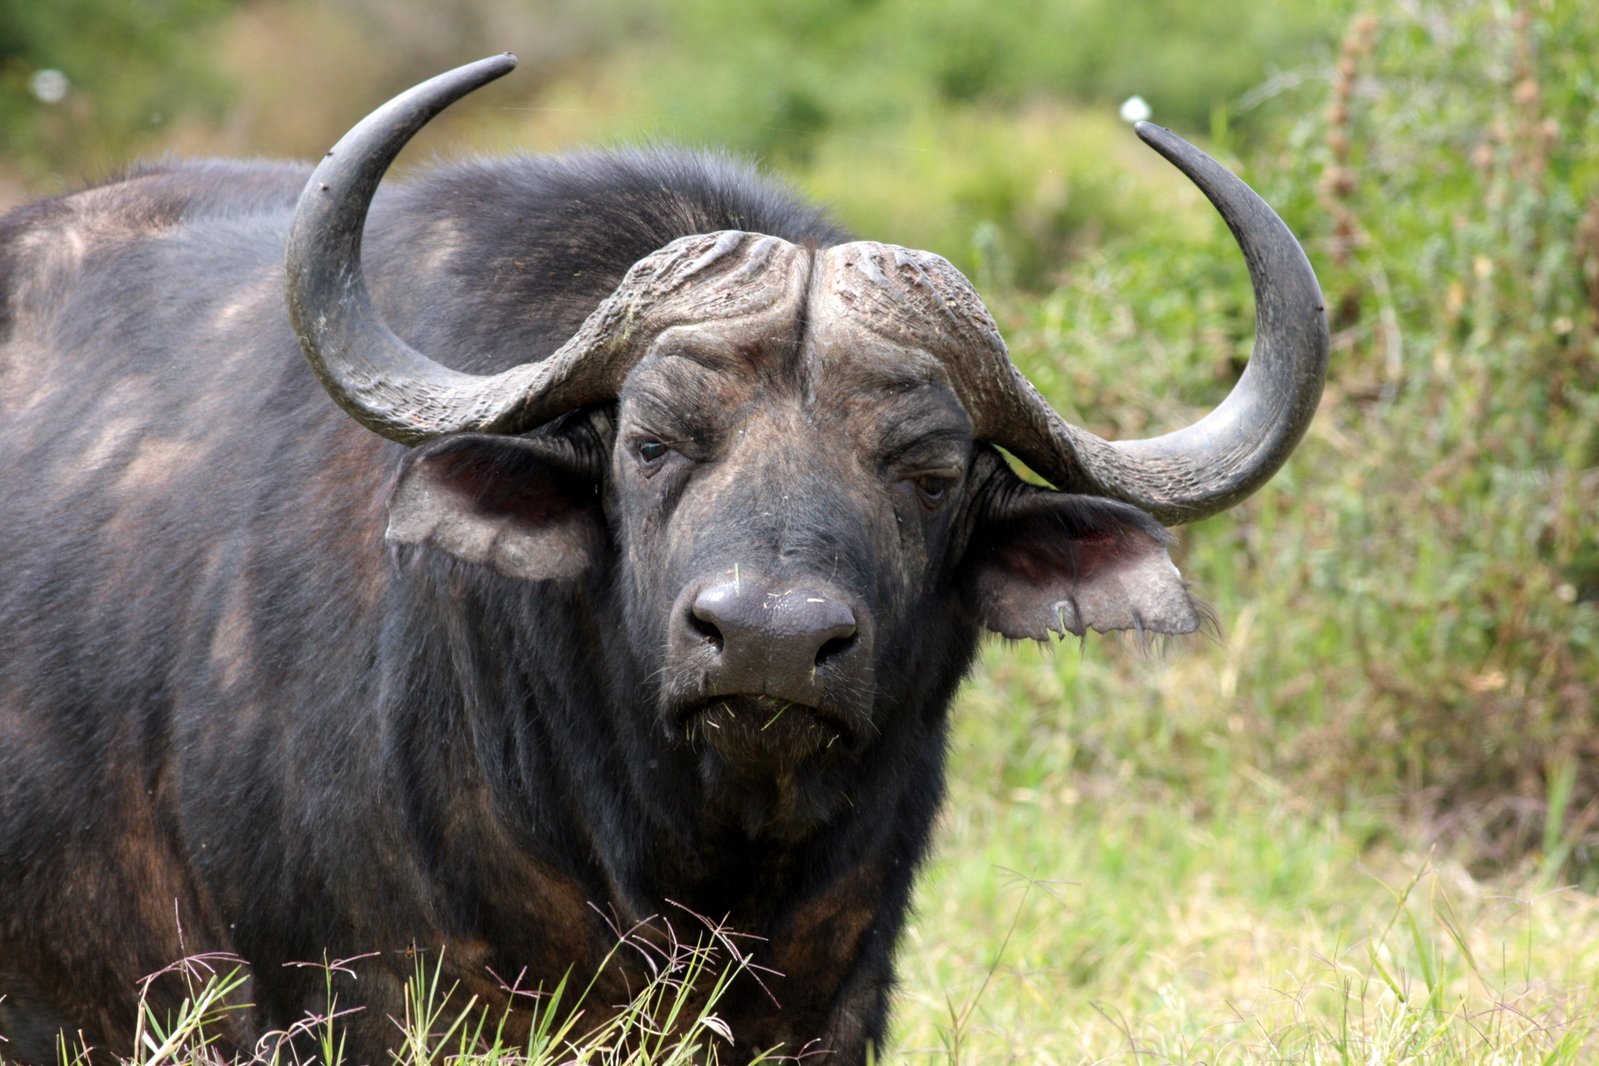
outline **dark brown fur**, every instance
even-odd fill
[[[739,1040],[724,1062],[776,1045],[858,1064],[884,1035],[895,942],[942,790],[947,707],[983,628],[1011,624],[984,612],[981,588],[1012,612],[1037,609],[1019,585],[1076,596],[1080,574],[1165,555],[1160,529],[1130,507],[1030,490],[979,440],[946,382],[908,357],[891,366],[809,358],[802,313],[725,360],[645,359],[612,405],[571,413],[522,438],[456,437],[408,451],[360,429],[323,394],[301,357],[280,296],[283,234],[306,170],[289,165],[216,163],[162,167],[0,220],[0,528],[9,555],[0,588],[0,1025],[9,1057],[49,1060],[58,1028],[125,1055],[139,981],[187,954],[220,952],[246,960],[252,980],[222,1048],[239,1053],[327,1005],[321,961],[356,959],[333,977],[355,1062],[383,1061],[418,957],[493,1007],[571,975],[582,988],[628,932],[643,949],[616,952],[587,1005],[597,1020],[647,980],[649,947],[734,929],[762,977],[739,980],[717,1008]],[[638,259],[678,237],[728,228],[769,233],[813,250],[844,239],[824,218],[735,165],[702,156],[640,153],[457,165],[379,194],[365,250],[376,303],[407,341],[465,370],[488,371],[554,352]],[[702,699],[711,638],[681,631],[694,590],[728,572],[782,588],[823,586],[850,603],[860,631],[817,670],[818,707],[792,707],[759,691]],[[510,530],[539,551],[471,560],[442,540]],[[1061,537],[1114,548],[1096,569]],[[182,982],[155,985],[157,1007],[171,1006]],[[704,740],[719,715],[733,715],[728,739]],[[672,448],[648,467],[652,435]],[[391,520],[417,535],[383,541]],[[403,501],[427,513],[404,526]]]

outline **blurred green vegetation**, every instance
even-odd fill
[[[607,0],[254,0],[17,0],[0,20],[0,142],[8,146],[0,168],[30,188],[53,191],[144,154],[166,151],[315,156],[367,104],[463,59],[509,48],[524,60],[516,77],[479,102],[465,139],[485,147],[549,148],[646,139],[720,147],[750,154],[837,206],[845,221],[884,239],[938,249],[969,270],[982,261],[994,281],[1042,289],[1075,253],[1140,224],[1167,193],[1137,189],[1128,171],[1157,171],[1113,120],[1120,101],[1140,93],[1162,122],[1187,131],[1224,129],[1235,139],[1260,127],[1273,78],[1326,59],[1341,20],[1335,8],[1301,1],[1253,11],[1240,2],[1198,6],[1169,0],[1131,6],[1106,0],[1029,0],[999,6],[970,0],[823,0],[815,3]],[[71,88],[59,103],[39,99],[30,86],[41,70],[61,70]]]
[[[1010,110],[1042,97],[1114,105],[1136,92],[1169,122],[1191,128],[1207,126],[1213,110],[1227,107],[1285,59],[1295,63],[1336,31],[1340,19],[1325,6],[1297,2],[1254,10],[1234,3],[1197,5],[1167,0],[1131,5],[1110,0],[1020,0],[1002,5],[964,0],[820,0],[804,4],[683,0],[657,10],[655,43],[639,66],[669,111],[681,110],[716,134],[718,141],[768,157],[803,159],[833,131],[889,128],[916,116],[974,105]]]
[[[188,111],[216,118],[226,99],[226,78],[194,44],[193,33],[213,23],[232,5],[226,0],[14,0],[0,6],[0,139],[6,163],[32,179],[53,169],[99,169],[148,144],[172,117]]]

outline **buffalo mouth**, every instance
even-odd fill
[[[677,716],[681,741],[693,751],[715,751],[730,762],[757,765],[794,765],[807,760],[831,758],[851,748],[855,732],[840,714],[768,695],[740,694],[710,697],[683,709]]]

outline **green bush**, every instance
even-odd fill
[[[147,143],[173,118],[199,105],[216,115],[221,103],[221,84],[205,53],[193,47],[195,33],[232,7],[228,0],[49,0],[18,0],[0,6],[0,142],[5,145],[6,161],[38,181],[53,170],[67,183],[127,161],[128,153]],[[59,74],[62,97],[37,91],[40,72]]]
[[[977,103],[1011,108],[1042,97],[1113,106],[1134,93],[1145,96],[1163,122],[1192,129],[1209,125],[1212,114],[1258,86],[1274,68],[1303,62],[1306,49],[1335,35],[1338,17],[1323,6],[1307,3],[1248,6],[1234,2],[1198,5],[1169,0],[1132,5],[1111,0],[1020,0],[1002,5],[973,0],[825,0],[806,4],[717,0],[684,0],[656,10],[652,26],[660,43],[641,58],[641,69],[666,114],[688,113],[737,147],[765,156],[805,158],[815,139],[829,131],[878,127],[933,109]]]
[[[1191,531],[1186,567],[1232,626],[1255,617],[1231,710],[1253,725],[1235,740],[1239,757],[1282,773],[1327,803],[1385,807],[1415,830],[1457,841],[1476,862],[1500,864],[1554,848],[1573,874],[1598,881],[1599,737],[1599,307],[1593,299],[1599,160],[1592,138],[1599,91],[1575,58],[1599,50],[1599,22],[1559,4],[1512,14],[1487,3],[1455,5],[1448,16],[1398,11],[1356,19],[1336,68],[1293,93],[1308,116],[1244,169],[1302,235],[1323,279],[1336,330],[1327,398],[1310,437],[1274,485],[1237,512]],[[1148,402],[1173,385],[1195,403],[1219,399],[1253,331],[1235,256],[1218,224],[1207,241],[1181,247],[1152,234],[1112,250],[1108,266],[1082,272],[1030,317],[1016,345],[1033,378],[1063,405],[1109,381],[1100,403],[1123,414],[1104,431],[1135,436],[1184,420]]]

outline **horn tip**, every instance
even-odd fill
[[[1166,149],[1181,145],[1187,145],[1186,141],[1168,128],[1146,120],[1133,124],[1134,132],[1149,146],[1165,153]]]
[[[470,62],[439,75],[432,81],[460,86],[457,97],[487,84],[513,71],[518,66],[518,59],[515,54],[507,51]]]
[[[477,61],[466,65],[465,70],[476,70],[485,81],[492,80],[510,72],[515,69],[518,64],[518,58],[514,53],[506,51]]]

